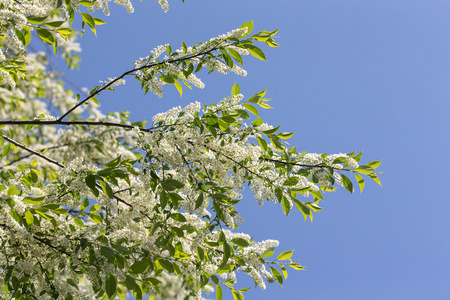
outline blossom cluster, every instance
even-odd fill
[[[235,64],[231,67],[225,63],[220,57],[216,55],[210,56],[205,54],[221,49],[231,49],[242,55],[247,55],[250,53],[246,49],[235,46],[227,40],[234,39],[244,36],[247,31],[247,27],[242,27],[231,31],[227,33],[191,47],[186,46],[176,50],[174,53],[169,53],[171,48],[168,44],[158,46],[150,51],[151,55],[141,58],[134,63],[136,77],[143,85],[147,89],[155,93],[158,97],[162,97],[163,93],[162,85],[168,84],[164,77],[169,75],[200,88],[204,88],[204,84],[192,71],[195,67],[201,65],[222,74],[234,73],[240,76],[247,76],[246,70]],[[165,51],[167,53],[161,62],[160,57]],[[180,64],[186,61],[190,64]],[[185,75],[187,71],[190,75]],[[191,66],[192,70],[188,71]]]

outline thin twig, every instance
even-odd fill
[[[140,127],[129,124],[125,124],[112,122],[96,121],[64,121],[58,120],[50,121],[28,120],[0,120],[0,125],[60,125],[65,126],[78,125],[97,126],[114,127],[118,127],[127,129],[131,129],[138,128],[142,132],[152,133],[156,129],[173,126],[180,125],[184,125],[184,123],[177,123],[158,126],[153,127],[149,128]]]
[[[50,158],[27,147],[15,141],[4,135],[3,134],[3,138],[9,142],[25,150],[42,158],[47,161],[56,165],[62,168],[66,167],[65,166],[57,161]],[[133,205],[130,204],[114,194],[113,198],[129,207],[133,208]],[[140,210],[139,211],[150,220],[154,222],[154,219],[144,212]],[[97,187],[101,189],[101,186],[98,184],[96,184]]]
[[[55,160],[52,159],[42,154],[23,145],[19,143],[4,135],[2,135],[3,139],[29,152],[45,160],[62,168],[64,168],[64,165]]]
[[[20,161],[30,157],[35,154],[27,154],[29,155],[25,155],[17,159],[12,161],[5,165],[1,166],[0,165],[0,169],[4,168],[5,167],[10,166]],[[63,144],[65,145],[57,145],[43,149],[37,151],[42,151],[55,149],[63,147],[68,146],[68,144]]]
[[[201,56],[206,55],[219,49],[215,47],[204,52],[184,57],[178,59],[174,59],[152,64],[142,66],[125,72],[120,76],[111,81],[102,87],[93,92],[93,93],[75,105],[60,117],[57,121],[61,121],[68,115],[80,106],[101,92],[107,89],[126,76],[131,75],[135,72],[140,70],[145,69],[156,67],[167,63],[171,63],[180,62]]]

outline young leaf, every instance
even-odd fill
[[[174,84],[180,95],[180,99],[182,97],[183,91],[181,84],[177,81],[175,79]]]
[[[346,176],[341,174],[341,178],[344,186],[350,193],[353,193],[354,189],[353,190],[353,185],[350,179]]]
[[[291,205],[287,198],[283,195],[282,198],[281,204],[284,212],[286,215],[286,217],[289,213],[291,208]]]
[[[231,95],[233,96],[239,94],[240,94],[240,89],[239,85],[235,82],[232,88]]]
[[[245,45],[246,49],[250,52],[250,54],[257,58],[261,60],[266,61],[266,58],[264,52],[259,48],[255,46],[251,45]]]
[[[248,35],[252,32],[253,28],[253,21],[248,21],[250,22],[246,22],[239,27],[239,28],[243,28],[245,27],[247,28],[247,32],[240,37],[242,38]]]
[[[216,300],[221,300],[223,296],[223,292],[221,286],[218,284],[214,285],[216,286]]]
[[[357,181],[360,188],[361,194],[363,190],[365,185],[364,179],[359,174],[355,174],[355,177]]]
[[[247,104],[243,104],[244,107],[253,114],[257,116],[258,118],[259,116],[258,110],[252,105],[250,104],[245,103]]]
[[[270,267],[272,274],[276,282],[282,286],[283,280],[283,278],[281,274],[278,270],[273,267]]]
[[[99,183],[103,191],[108,197],[109,198],[113,198],[114,196],[113,192],[110,186],[110,185],[103,181],[99,181]]]
[[[277,260],[286,260],[290,258],[291,258],[292,254],[293,254],[293,250],[289,251],[285,251],[279,254],[277,258]]]

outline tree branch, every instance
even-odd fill
[[[9,142],[29,152],[42,158],[47,161],[56,165],[62,168],[66,167],[65,166],[57,161],[50,158],[25,146],[15,141],[4,135],[3,134],[3,138]],[[114,194],[113,198],[129,207],[133,208],[133,205],[127,202],[119,197],[115,195]],[[138,211],[145,216],[150,220],[154,222],[154,219],[152,218],[147,214],[141,210]],[[98,184],[96,184],[97,187],[101,189],[101,186]]]
[[[19,143],[4,135],[2,135],[3,139],[31,153],[45,160],[62,168],[64,168],[64,165],[55,160],[52,159],[42,154],[23,145]]]
[[[2,166],[0,166],[0,170],[1,169],[8,166],[13,165],[13,164],[18,162],[22,160],[30,157],[35,154],[27,154],[29,155],[25,155],[15,160],[14,160],[7,164]],[[63,145],[57,145],[46,148],[38,151],[50,150],[59,148],[64,147],[69,145],[65,144]]]
[[[101,92],[107,89],[126,76],[131,75],[135,72],[140,70],[145,69],[156,67],[168,63],[173,63],[180,62],[201,56],[212,52],[219,49],[215,47],[210,50],[193,55],[182,57],[183,58],[169,60],[143,66],[125,72],[120,76],[111,81],[102,87],[98,89],[90,95],[75,105],[60,117],[57,121],[61,121],[68,115],[80,106]]]
[[[62,121],[58,120],[50,121],[28,120],[0,120],[0,125],[59,125],[63,126],[80,125],[95,126],[116,127],[128,129],[132,129],[137,128],[142,132],[152,133],[156,129],[178,125],[184,125],[184,123],[179,123],[157,126],[149,128],[140,127],[129,124],[125,124],[112,122],[96,121]]]

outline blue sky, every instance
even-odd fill
[[[291,271],[283,287],[272,284],[264,291],[253,287],[246,295],[246,299],[357,299],[450,299],[449,217],[448,170],[450,96],[450,1],[338,1],[334,0],[296,1],[231,0],[227,1],[188,0],[183,4],[178,0],[170,0],[170,10],[165,14],[155,1],[134,1],[135,13],[130,15],[121,7],[113,8],[111,17],[103,18],[108,24],[97,29],[97,39],[89,32],[82,39],[81,70],[68,73],[68,77],[78,85],[91,88],[108,77],[118,76],[132,67],[131,62],[147,55],[153,47],[167,42],[177,49],[183,40],[189,44],[201,42],[235,28],[250,20],[254,21],[256,31],[280,28],[278,35],[279,48],[265,48],[267,63],[250,57],[243,63],[249,75],[245,78],[232,75],[199,74],[206,84],[205,90],[186,91],[181,100],[174,87],[165,88],[165,98],[160,99],[150,94],[145,96],[133,78],[127,78],[127,85],[98,97],[104,112],[129,110],[133,120],[149,120],[158,112],[194,101],[213,103],[230,94],[232,84],[237,80],[243,94],[249,96],[267,87],[273,110],[264,111],[263,119],[274,125],[282,124],[282,130],[297,132],[289,143],[304,151],[334,153],[364,150],[363,162],[382,159],[382,188],[369,181],[364,192],[351,195],[342,189],[326,195],[323,211],[315,215],[313,223],[304,221],[300,213],[294,211],[286,218],[280,206],[269,203],[260,208],[249,193],[238,207],[246,221],[240,228],[258,240],[273,238],[280,240],[280,250],[295,249],[294,256],[307,266],[307,271]],[[240,288],[254,285],[242,277]]]

